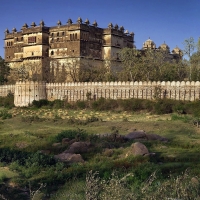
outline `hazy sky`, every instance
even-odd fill
[[[150,37],[155,42],[157,47],[163,43],[168,44],[171,51],[176,45],[180,48],[183,48],[183,41],[192,36],[196,42],[199,36],[200,38],[200,0],[0,0],[0,56],[4,57],[4,32],[7,27],[11,31],[14,27],[19,31],[25,22],[29,25],[34,22],[38,25],[41,20],[44,20],[46,26],[55,26],[58,20],[61,20],[62,24],[65,24],[70,17],[74,23],[80,16],[84,22],[87,17],[92,24],[96,20],[99,27],[106,28],[111,21],[115,25],[124,26],[125,30],[135,33],[135,45],[139,50],[142,46],[143,42]]]

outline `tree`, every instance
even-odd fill
[[[193,50],[194,52],[195,46],[194,38],[192,37],[189,38],[184,40],[183,45],[184,43],[184,54],[188,56],[190,60]],[[191,82],[191,72],[192,74],[191,69],[191,65],[189,65],[189,70],[190,68],[189,73],[189,79]]]
[[[135,81],[141,78],[141,67],[140,69],[141,63],[141,52],[133,48],[128,48],[126,47],[121,50],[119,54],[120,59],[122,62],[122,69],[118,76],[118,79],[122,81]]]
[[[2,59],[1,55],[0,58],[0,85],[1,85],[8,81],[7,78],[9,74],[10,70],[9,66],[8,65],[5,61],[6,60]]]

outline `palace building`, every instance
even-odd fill
[[[72,74],[80,68],[82,63],[91,63],[95,66],[105,65],[108,64],[111,68],[115,68],[119,67],[120,63],[118,56],[120,49],[127,47],[133,48],[134,44],[134,33],[125,31],[123,26],[119,27],[116,23],[115,27],[111,22],[106,29],[100,28],[95,20],[91,25],[87,18],[84,23],[80,17],[75,24],[70,18],[64,26],[59,19],[56,26],[49,27],[45,26],[44,20],[37,26],[34,21],[29,27],[25,22],[20,31],[15,28],[14,27],[10,33],[6,28],[5,35],[5,61],[10,65],[11,71],[9,78],[9,83],[14,83],[18,80],[26,80],[39,81],[43,80],[47,82],[61,82],[74,81],[72,78]]]
[[[54,82],[74,82],[79,81],[77,75],[81,67],[89,65],[95,67],[108,66],[109,70],[120,70],[121,63],[119,59],[119,53],[121,49],[126,47],[135,48],[134,41],[134,33],[127,30],[125,31],[123,26],[119,27],[116,23],[115,27],[111,22],[107,28],[100,28],[95,20],[91,25],[88,19],[83,22],[80,16],[74,24],[70,18],[65,25],[59,20],[56,26],[49,27],[45,25],[43,19],[38,25],[34,22],[29,26],[25,23],[18,32],[16,28],[13,28],[11,32],[7,29],[5,31],[5,43],[4,47],[5,51],[5,61],[9,64],[11,71],[9,77],[8,76],[9,83],[14,83],[19,80],[26,81],[44,81],[53,83]],[[149,39],[144,42],[141,51],[145,53],[146,49],[163,50],[167,52],[167,60],[178,60],[182,58],[182,51],[177,47],[170,52],[169,46],[165,43],[157,48],[155,43]]]

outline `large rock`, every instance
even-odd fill
[[[134,139],[141,140],[151,140],[162,141],[167,142],[168,140],[168,139],[159,135],[155,134],[149,134],[142,130],[137,130],[139,131],[135,131],[131,132],[124,136],[124,139],[129,140],[136,140]]]
[[[129,140],[138,139],[142,139],[146,138],[146,134],[145,131],[141,130],[137,130],[139,131],[135,131],[131,132],[124,136],[125,139]]]
[[[74,143],[70,145],[69,149],[64,152],[67,153],[84,153],[88,152],[89,148],[91,147],[91,143],[89,142],[74,142]]]
[[[59,160],[63,162],[73,163],[77,163],[79,162],[83,163],[84,161],[81,155],[80,154],[66,153],[64,152],[60,154],[54,156],[54,158]]]
[[[143,155],[141,156],[148,155],[149,155],[149,152],[146,146],[143,144],[139,142],[135,142],[137,143],[134,143],[131,145],[132,151],[133,154],[137,156],[138,155]]]
[[[168,140],[168,139],[159,135],[155,134],[146,134],[147,141],[148,140],[153,140],[167,142]]]

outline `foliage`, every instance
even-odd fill
[[[3,120],[6,119],[12,118],[12,115],[8,112],[9,111],[5,109],[0,111],[0,116]]]
[[[7,107],[5,108],[10,108],[14,107],[14,95],[10,93],[5,97],[0,97],[0,106]]]
[[[2,59],[1,55],[0,58],[0,85],[1,85],[8,81],[7,78],[7,77],[9,74],[10,69],[8,65],[6,64],[4,59]]]

